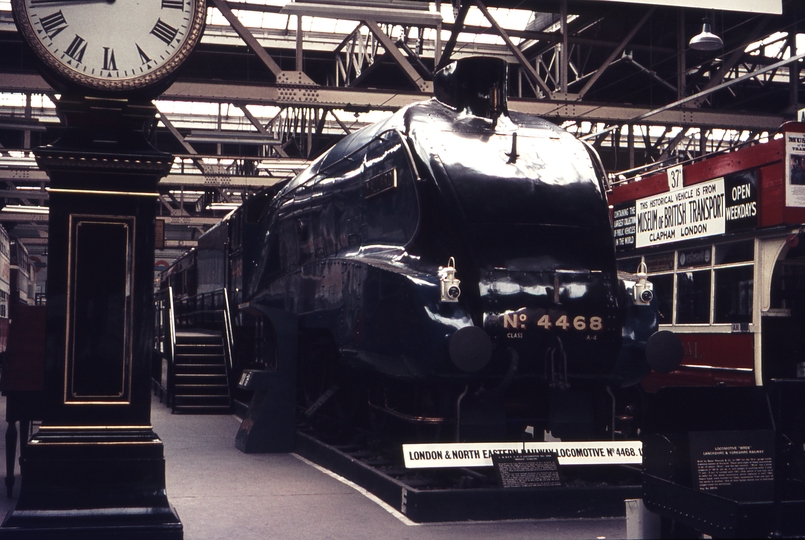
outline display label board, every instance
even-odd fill
[[[748,170],[654,195],[631,202],[615,205],[613,211],[613,224],[616,248],[620,251],[661,245],[686,240],[693,240],[754,227],[758,224],[758,202],[756,170]]]
[[[694,488],[737,501],[766,501],[773,500],[774,492],[774,466],[773,462],[774,448],[774,432],[770,430],[750,430],[740,431],[689,432],[689,451],[694,480]]]
[[[497,454],[528,455],[555,452],[560,465],[599,465],[622,464],[642,464],[642,443],[638,441],[585,441],[581,442],[505,442],[402,444],[405,468],[477,467],[493,466],[493,456]]]
[[[493,454],[492,459],[500,487],[507,488],[561,487],[562,483],[557,453],[555,452],[532,454]]]

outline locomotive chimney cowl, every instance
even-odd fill
[[[458,60],[447,65],[434,75],[434,97],[439,101],[459,111],[467,111],[473,115],[494,119],[502,114],[507,116],[507,77],[508,67],[506,61],[500,58],[482,57],[471,57]]]

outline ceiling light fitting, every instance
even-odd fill
[[[723,42],[721,38],[711,32],[711,27],[708,19],[704,18],[702,31],[690,40],[689,45],[692,49],[699,51],[714,51],[723,48]]]

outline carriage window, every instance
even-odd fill
[[[714,323],[748,323],[752,321],[753,266],[740,266],[738,267],[718,269],[715,272],[715,304]]]
[[[677,307],[676,324],[697,323],[710,323],[710,290],[711,278],[709,270],[691,272],[682,272],[677,275]]]

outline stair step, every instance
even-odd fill
[[[226,370],[221,366],[217,367],[213,366],[200,365],[202,366],[180,366],[186,369],[178,369],[174,372],[176,376],[188,376],[211,377],[226,377],[227,375]]]
[[[181,384],[175,386],[175,396],[187,396],[191,395],[196,396],[203,396],[207,397],[214,396],[223,396],[228,399],[229,395],[228,390],[228,386],[224,385]]]
[[[176,347],[174,350],[177,356],[222,356],[224,353],[224,348],[220,345],[213,347],[207,347],[203,348],[199,347]]]
[[[201,395],[189,394],[176,394],[174,397],[174,403],[181,405],[184,404],[198,404],[202,405],[206,404],[215,405],[229,405],[229,400],[228,395],[220,396]]]
[[[199,396],[193,395],[181,396],[177,394],[173,398],[173,403],[175,406],[198,405],[202,405],[218,407],[229,407],[229,396],[207,396],[203,395]]]
[[[230,406],[206,406],[201,405],[197,406],[175,406],[172,411],[175,414],[230,414],[231,410]]]
[[[176,358],[175,366],[208,366],[226,368],[226,361],[224,357],[219,357],[215,359],[207,357],[200,357],[193,356],[189,357]]]
[[[228,379],[225,375],[205,374],[177,374],[175,385],[199,385],[204,386],[215,385],[228,386]]]
[[[204,338],[219,337],[219,338],[223,335],[222,332],[209,331],[199,330],[177,330],[176,333],[177,338],[179,337],[200,338]]]

